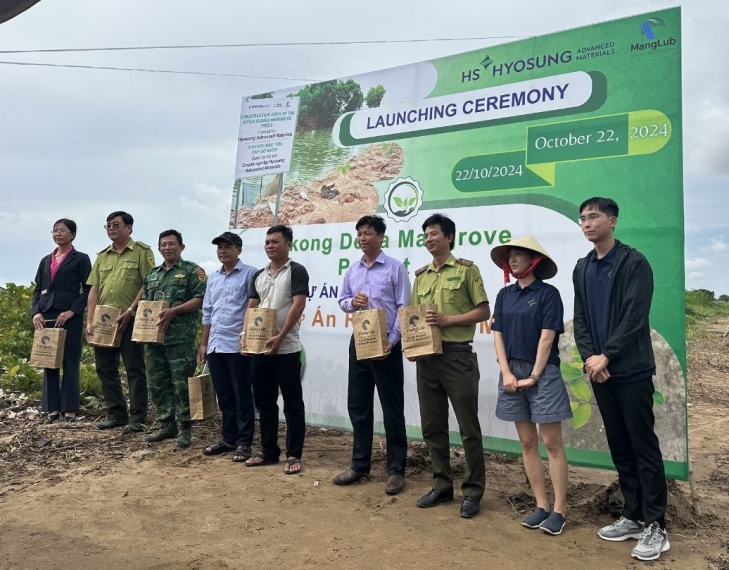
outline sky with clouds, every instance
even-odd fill
[[[108,244],[102,226],[109,211],[120,209],[131,212],[136,220],[133,237],[154,244],[160,230],[171,226],[182,232],[188,245],[185,256],[209,270],[217,265],[211,238],[227,228],[234,168],[241,96],[391,67],[668,7],[673,2],[613,0],[599,2],[524,0],[497,3],[477,1],[373,0],[363,3],[322,0],[265,2],[166,0],[45,0],[0,27],[0,51],[84,47],[379,40],[486,37],[493,39],[385,44],[271,46],[175,50],[16,54],[0,53],[1,62],[27,62],[191,71],[238,75],[231,77],[26,66],[0,64],[0,282],[30,283],[41,256],[53,249],[49,231],[57,218],[70,216],[80,225],[75,247],[92,254]],[[729,144],[729,74],[725,73],[729,41],[729,3],[725,0],[687,0],[683,6],[684,178],[687,288],[704,288],[729,295]],[[659,200],[647,215],[661,216]]]

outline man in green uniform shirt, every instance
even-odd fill
[[[188,378],[193,375],[196,367],[196,337],[200,310],[206,287],[205,271],[195,264],[182,259],[181,254],[185,248],[181,234],[175,230],[165,230],[159,236],[159,251],[164,260],[163,264],[152,269],[144,279],[142,300],[163,300],[169,303],[170,307],[161,311],[157,326],[165,332],[164,343],[147,343],[145,349],[148,388],[153,402],[157,409],[157,418],[160,424],[159,430],[147,436],[147,442],[156,442],[177,437],[175,446],[185,448],[191,444],[191,428],[188,386]],[[176,422],[180,423],[179,436]]]
[[[124,425],[123,433],[141,432],[146,421],[147,395],[146,372],[142,346],[131,341],[134,313],[142,292],[142,281],[147,272],[155,265],[153,252],[148,245],[131,239],[134,218],[126,212],[118,211],[110,214],[104,227],[112,244],[99,253],[87,282],[91,287],[89,294],[87,310],[87,336],[91,336],[93,332],[93,315],[97,305],[115,306],[123,311],[117,322],[122,337],[119,348],[103,347],[94,347],[97,374],[101,382],[103,395],[108,407],[108,415],[106,420],[97,424],[98,429],[107,429]],[[129,388],[129,410],[128,412],[119,374],[120,355],[126,369]]]
[[[459,514],[466,519],[478,514],[485,486],[485,468],[483,455],[482,436],[478,415],[478,392],[479,372],[477,358],[471,347],[475,331],[475,324],[488,319],[490,315],[488,300],[479,270],[471,261],[455,258],[452,254],[456,232],[455,223],[446,216],[436,213],[425,220],[422,227],[425,234],[425,246],[434,258],[432,262],[416,271],[410,305],[435,304],[438,311],[428,311],[425,321],[440,328],[443,342],[443,354],[417,358],[417,386],[420,406],[422,434],[430,452],[433,469],[433,489],[416,501],[419,507],[427,508],[453,499],[453,472],[450,464],[449,447],[448,404],[450,399],[458,423],[466,459],[466,466],[462,486],[463,499]]]

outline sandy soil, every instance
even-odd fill
[[[393,144],[389,145],[371,145],[343,164],[350,166],[345,175],[336,168],[329,170],[308,184],[298,183],[285,187],[282,192],[279,208],[279,223],[288,225],[301,224],[318,224],[355,221],[364,215],[375,213],[380,200],[377,190],[371,183],[391,179],[399,173],[403,164],[403,153],[401,147]],[[260,197],[252,208],[243,208],[231,214],[231,223],[233,227],[245,228],[268,227],[273,224],[276,195]]]
[[[458,516],[459,501],[426,510],[416,508],[415,499],[430,488],[429,459],[422,443],[410,445],[406,490],[397,497],[386,496],[382,441],[376,441],[372,480],[346,488],[335,487],[329,479],[348,464],[352,436],[338,431],[309,428],[302,474],[285,476],[282,465],[248,468],[231,462],[229,454],[208,459],[199,452],[204,443],[215,441],[217,427],[212,420],[195,426],[193,447],[176,452],[170,442],[149,446],[141,437],[96,431],[92,414],[79,424],[42,424],[23,402],[11,406],[0,410],[0,569],[45,569],[50,567],[156,569],[282,568],[367,569],[394,568],[606,569],[642,567],[629,556],[633,543],[607,543],[596,538],[596,527],[610,522],[619,506],[610,488],[615,478],[612,472],[580,468],[570,469],[570,520],[562,536],[554,537],[520,527],[519,518],[533,506],[519,459],[487,455],[487,490],[479,517],[467,521]],[[697,517],[691,509],[688,483],[670,483],[669,530],[671,550],[651,566],[667,569],[729,569],[729,391],[726,386],[729,339],[720,337],[727,323],[715,321],[702,338],[690,341],[690,448],[703,515]],[[462,472],[461,452],[453,450],[453,461]]]

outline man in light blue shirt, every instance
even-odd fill
[[[373,399],[376,386],[381,404],[386,435],[388,476],[385,492],[392,496],[403,490],[407,442],[404,414],[403,367],[400,326],[397,315],[398,309],[408,305],[410,297],[410,282],[404,264],[381,252],[386,229],[385,221],[379,216],[364,216],[356,223],[357,237],[363,256],[346,271],[339,301],[340,308],[347,313],[361,309],[384,308],[387,319],[387,355],[379,359],[357,360],[353,336],[349,348],[348,409],[354,433],[353,451],[350,467],[332,479],[336,485],[348,485],[367,477],[370,473],[373,436]]]
[[[202,306],[202,333],[198,358],[199,362],[207,362],[216,392],[218,402],[222,415],[222,437],[219,442],[205,447],[202,453],[206,455],[215,455],[234,450],[233,462],[244,462],[250,457],[255,421],[250,368],[250,357],[241,354],[239,340],[249,299],[249,288],[256,268],[242,263],[239,258],[242,251],[242,241],[240,236],[231,232],[225,232],[211,242],[217,246],[217,255],[222,267],[210,274]]]

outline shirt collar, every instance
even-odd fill
[[[125,250],[128,249],[133,251],[136,242],[131,238],[130,238],[125,247]],[[116,249],[113,243],[112,243],[104,250],[107,254],[112,252],[116,253]]]
[[[597,255],[594,249],[591,253],[591,257],[590,261],[597,263],[598,261],[605,263],[612,264],[616,256],[617,250],[620,244],[619,240],[615,240],[615,244],[611,249],[602,259],[598,259]]]
[[[238,259],[236,264],[231,272],[232,273],[237,271],[241,271],[243,269],[243,265],[242,260]],[[225,269],[225,268],[222,264],[220,268],[220,269],[216,271],[220,273],[226,274]]]
[[[385,255],[384,251],[381,251],[378,256],[375,260],[375,264],[376,263],[384,264],[386,255]],[[358,263],[366,267],[367,267],[367,264],[364,255],[358,260]]]
[[[289,258],[286,263],[281,266],[278,271],[277,274],[281,273],[282,269],[290,267],[292,260],[293,259]],[[270,272],[271,262],[267,263],[264,268],[267,272],[271,273]]]
[[[451,252],[449,256],[441,267],[442,267],[446,265],[453,266],[457,265],[456,264],[456,259],[455,257]],[[438,270],[435,265],[433,260],[429,263],[428,269],[429,271],[433,271],[437,272]]]

